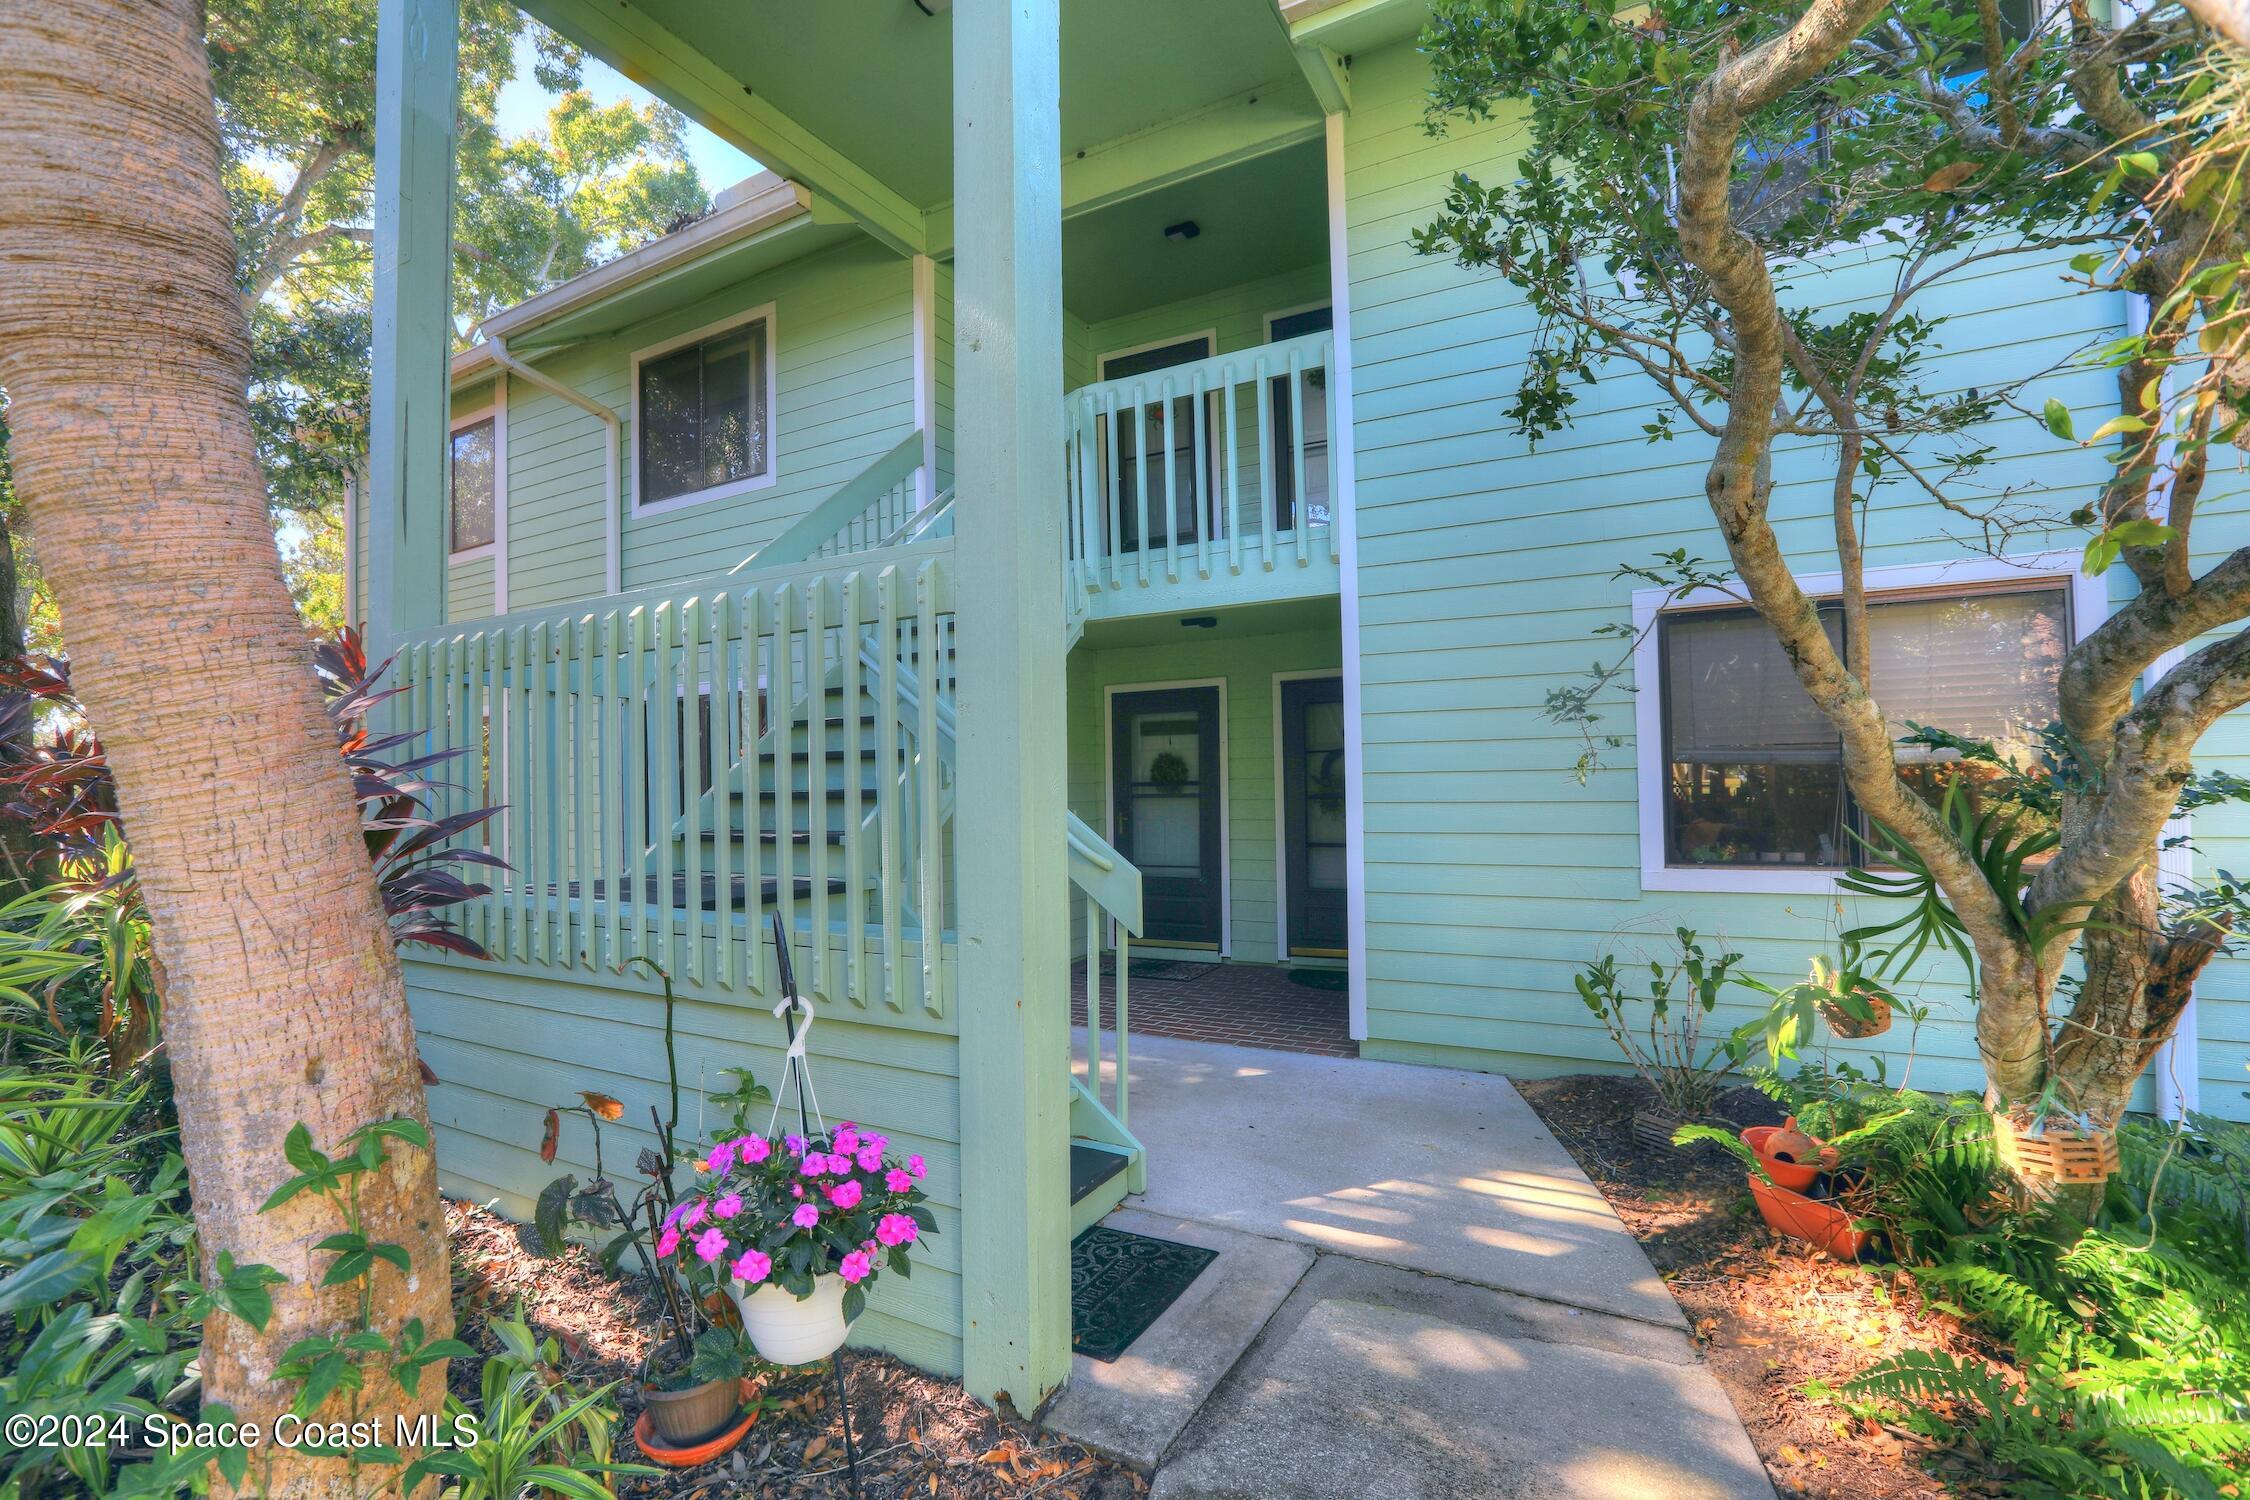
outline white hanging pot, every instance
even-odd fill
[[[747,1293],[738,1284],[731,1289],[745,1329],[761,1357],[774,1364],[792,1366],[807,1364],[829,1356],[846,1340],[850,1325],[842,1312],[846,1285],[840,1276],[832,1273],[815,1276],[812,1294],[801,1301],[783,1287],[770,1283]]]

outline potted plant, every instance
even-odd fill
[[[1715,1009],[1720,992],[1734,977],[1743,956],[1730,951],[1714,959],[1705,954],[1696,933],[1683,927],[1674,930],[1679,957],[1670,964],[1651,959],[1645,999],[1630,992],[1615,954],[1605,954],[1574,979],[1580,997],[1636,1072],[1656,1090],[1657,1105],[1636,1112],[1632,1125],[1636,1140],[1650,1149],[1671,1151],[1680,1126],[1711,1114],[1721,1086],[1744,1060],[1745,1050],[1738,1037],[1724,1038],[1706,1051],[1701,1042],[1702,1025]]]
[[[643,1183],[629,1199],[622,1195],[605,1166],[602,1127],[624,1117],[621,1101],[599,1093],[581,1092],[578,1103],[555,1106],[546,1112],[541,1159],[555,1160],[563,1117],[583,1116],[591,1130],[595,1179],[581,1187],[573,1174],[560,1177],[543,1189],[536,1206],[535,1231],[547,1253],[560,1253],[571,1229],[609,1237],[598,1252],[602,1266],[615,1275],[629,1254],[654,1283],[663,1310],[657,1339],[641,1370],[642,1416],[634,1432],[647,1456],[674,1466],[694,1466],[727,1451],[755,1422],[758,1412],[753,1352],[740,1333],[719,1274],[696,1260],[666,1254],[687,1206],[674,1187],[680,1092],[673,1023],[676,1002],[670,975],[652,960],[635,959],[660,981],[663,993],[668,1114],[651,1107],[649,1120],[659,1148],[641,1150],[635,1162]],[[736,1120],[771,1096],[745,1069],[729,1068],[735,1087],[710,1101],[730,1108]]]
[[[761,1357],[778,1365],[800,1365],[824,1358],[840,1346],[864,1305],[866,1291],[882,1271],[911,1274],[911,1247],[937,1229],[919,1184],[927,1169],[920,1155],[893,1160],[885,1136],[845,1121],[824,1137],[740,1135],[718,1141],[700,1163],[698,1187],[664,1221],[656,1253],[671,1263],[697,1265],[722,1278],[739,1308],[744,1329]]]

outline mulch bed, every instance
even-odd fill
[[[1845,1379],[1884,1357],[1917,1348],[1988,1358],[1994,1354],[1952,1317],[1926,1308],[1911,1280],[1890,1267],[1840,1265],[1800,1242],[1781,1239],[1765,1227],[1750,1198],[1740,1164],[1713,1146],[1685,1153],[1651,1151],[1633,1141],[1631,1113],[1654,1102],[1654,1090],[1637,1078],[1576,1075],[1518,1082],[1519,1090],[1611,1203],[1679,1300],[1710,1369],[1725,1388],[1781,1495],[1840,1500],[1930,1500],[1949,1495],[2007,1495],[2008,1480],[1971,1451],[1937,1451],[1903,1427],[1860,1421],[1803,1394],[1807,1381]],[[1722,1100],[1722,1111],[1739,1125],[1779,1123],[1779,1111],[1757,1091],[1741,1088]]]
[[[1147,1493],[1145,1480],[1120,1465],[996,1415],[969,1397],[959,1384],[920,1371],[887,1356],[853,1351],[845,1359],[863,1500],[958,1496],[966,1500],[1132,1500]],[[566,1351],[568,1377],[581,1388],[625,1379],[615,1394],[628,1430],[640,1407],[634,1375],[656,1322],[646,1289],[634,1278],[614,1282],[579,1248],[551,1260],[536,1254],[523,1227],[466,1203],[448,1203],[456,1299],[470,1343],[492,1347],[476,1322],[487,1315],[512,1316],[519,1302],[534,1331],[558,1337]],[[849,1496],[843,1441],[829,1364],[783,1372],[769,1391],[782,1408],[765,1414],[732,1453],[702,1468],[620,1481],[617,1494],[630,1500],[767,1500]],[[451,1378],[457,1394],[473,1394],[477,1375],[469,1361],[454,1361]],[[617,1444],[620,1461],[641,1460],[629,1435]]]

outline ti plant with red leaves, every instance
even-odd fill
[[[131,1061],[153,1037],[160,984],[146,942],[147,921],[117,808],[110,767],[71,687],[67,662],[32,655],[0,660],[0,814],[28,827],[48,869],[15,871],[26,884],[54,881],[86,923],[104,980],[99,1028],[122,1064]],[[461,869],[509,868],[499,857],[465,839],[500,811],[496,806],[443,816],[434,811],[435,769],[466,752],[456,749],[384,757],[411,748],[422,735],[413,729],[378,734],[367,726],[369,712],[401,691],[378,686],[390,662],[370,666],[359,634],[349,629],[316,645],[313,665],[323,685],[395,941],[433,946],[479,959],[490,956],[441,915],[446,909],[488,893],[489,887],[463,877]]]

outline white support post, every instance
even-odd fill
[[[1069,1373],[1069,922],[1065,857],[1064,668],[1059,487],[1063,388],[1058,0],[966,0],[953,11],[956,222],[973,228],[956,253],[958,713],[958,959],[964,1374],[971,1393],[1031,1412]]]
[[[375,124],[374,266],[368,527],[357,542],[368,550],[367,621],[371,652],[389,651],[404,632],[444,620],[448,544],[446,505],[450,403],[451,230],[458,44],[457,0],[381,0],[378,8]]]

